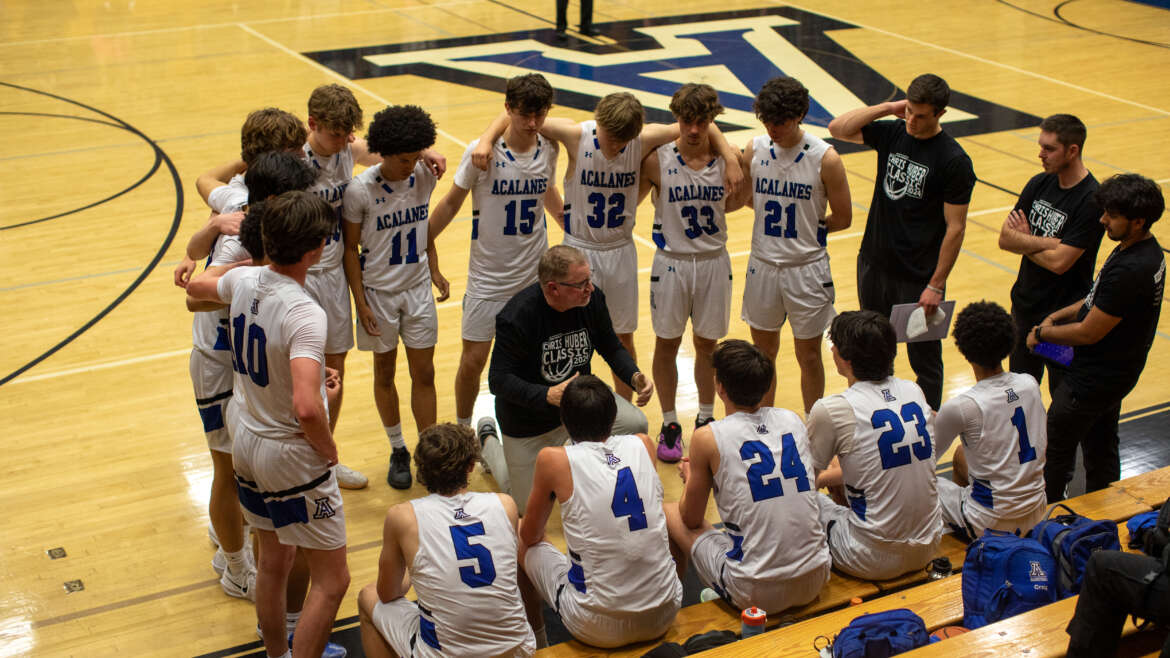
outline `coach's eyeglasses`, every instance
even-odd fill
[[[579,290],[583,290],[592,284],[591,277],[585,279],[582,281],[574,283],[570,282],[554,282],[558,285],[570,287]]]

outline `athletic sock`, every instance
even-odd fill
[[[542,626],[533,630],[535,636],[536,646],[537,650],[549,647],[548,646],[546,628]]]
[[[294,632],[297,624],[301,615],[301,612],[286,612],[286,632],[290,633],[290,634]]]
[[[698,407],[698,413],[697,417],[700,421],[714,418],[713,417],[714,403],[708,404],[704,404],[700,403]]]
[[[240,551],[232,552],[224,551],[224,555],[227,562],[228,569],[234,574],[241,574],[246,569],[247,563],[246,550],[242,549]]]
[[[464,426],[471,427],[472,425],[472,418],[470,417],[465,418],[457,417],[457,424]]]
[[[401,430],[401,424],[398,424],[391,427],[384,427],[385,432],[389,439],[393,449],[401,448],[405,449],[406,445]]]
[[[678,423],[678,418],[676,409],[669,411],[663,411],[663,424],[667,425],[671,423]]]

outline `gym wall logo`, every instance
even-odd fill
[[[727,111],[718,118],[723,131],[761,130],[752,110],[753,97],[767,79],[783,74],[794,76],[811,90],[812,100],[806,124],[811,133],[827,138],[826,126],[833,117],[854,108],[905,96],[898,85],[909,85],[909,80],[889,81],[836,42],[832,36],[835,31],[864,28],[791,7],[767,8],[615,22],[596,25],[615,44],[596,44],[574,39],[563,46],[555,45],[552,28],[479,36],[304,53],[310,58],[354,80],[409,74],[501,92],[507,78],[530,72],[542,73],[557,90],[556,104],[592,111],[599,99],[612,92],[630,91],[644,104],[648,121],[671,123],[668,102],[680,83],[705,82],[716,88]],[[942,118],[947,132],[956,137],[1037,126],[1041,118],[953,90],[950,109]],[[844,152],[865,148],[840,142],[838,149]]]

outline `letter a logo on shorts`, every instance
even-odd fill
[[[303,53],[307,57],[353,80],[410,75],[500,92],[506,79],[526,73],[541,73],[558,92],[555,103],[592,113],[599,99],[614,92],[631,92],[643,103],[648,122],[673,123],[669,107],[672,94],[684,83],[699,82],[714,86],[726,111],[718,119],[724,133],[761,129],[753,110],[754,96],[768,79],[782,75],[794,75],[809,89],[811,98],[805,128],[812,134],[826,139],[828,121],[846,111],[904,96],[897,86],[910,80],[888,80],[845,47],[843,35],[866,28],[800,9],[783,6],[595,23],[609,43],[594,43],[576,39],[566,45],[557,45],[555,30],[548,28],[407,43],[373,45]],[[941,120],[949,135],[960,137],[1038,126],[1041,118],[952,90],[950,105]],[[872,32],[864,38],[879,45],[903,44],[896,37]],[[833,141],[839,152],[865,151],[865,146]]]
[[[315,499],[314,500],[316,507],[313,517],[315,519],[322,519],[334,517],[336,513],[332,507],[327,497]]]

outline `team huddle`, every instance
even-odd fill
[[[977,384],[943,403],[941,340],[906,343],[916,382],[894,377],[897,336],[889,317],[894,304],[915,304],[933,322],[960,250],[975,176],[970,157],[939,125],[951,93],[944,80],[928,73],[913,80],[906,99],[846,112],[828,126],[831,136],[878,150],[878,178],[857,264],[860,310],[837,313],[826,236],[852,225],[852,202],[843,161],[832,145],[801,128],[810,104],[808,89],[791,77],[765,82],[753,107],[767,133],[733,148],[714,124],[723,107],[708,84],[683,84],[670,100],[675,124],[643,124],[643,106],[628,92],[603,97],[589,122],[547,117],[555,92],[543,75],[529,74],[507,81],[504,112],[465,151],[447,195],[431,204],[447,161],[435,151],[436,125],[419,106],[391,106],[377,113],[361,140],[362,109],[340,84],[317,88],[308,101],[308,124],[275,107],[251,113],[241,131],[241,157],[201,175],[197,186],[213,212],[175,273],[194,315],[190,374],[214,469],[209,515],[222,587],[229,595],[254,600],[267,655],[345,655],[327,639],[349,581],[342,488],[368,487],[366,476],[342,465],[333,433],[341,409],[346,353],[355,346],[374,353],[374,401],[391,447],[387,483],[408,490],[416,476],[429,495],[390,507],[376,579],[358,597],[366,656],[529,655],[546,643],[541,601],[556,611],[575,639],[602,648],[661,637],[674,621],[689,563],[704,585],[737,609],[755,605],[773,614],[814,600],[833,568],[866,579],[888,579],[922,567],[936,555],[943,531],[974,539],[986,529],[1026,532],[1066,490],[1081,445],[1090,491],[1119,478],[1117,426],[1121,400],[1138,381],[1158,320],[1165,264],[1150,228],[1165,207],[1157,184],[1132,173],[1097,182],[1081,162],[1086,130],[1076,116],[1055,114],[1040,125],[1042,172],[1029,182],[1000,234],[1000,248],[1022,256],[1010,313],[993,302],[971,303],[955,315],[952,335]],[[455,423],[438,423],[433,354],[440,330],[435,304],[451,294],[434,245],[471,193],[471,250],[463,299]],[[633,338],[640,312],[634,211],[648,193],[654,206],[649,299],[655,343],[650,377],[638,367]],[[726,214],[746,205],[755,211],[741,313],[753,341],[728,340],[733,279]],[[690,322],[699,408],[687,447],[676,408],[678,349]],[[780,329],[791,324],[803,415],[774,407]],[[410,375],[410,406],[418,436],[413,458],[404,441],[395,376],[400,337]],[[683,496],[666,503],[655,462],[677,463]],[[848,389],[826,397],[822,336]],[[485,367],[496,412],[470,428]],[[544,539],[554,502],[559,503],[567,555]],[[468,492],[469,476],[481,462],[501,493]],[[656,394],[664,420],[654,442],[642,407]],[[1104,232],[1120,244],[1093,280],[1097,250]],[[936,477],[935,462],[957,439],[952,479]],[[1052,345],[1076,345],[1070,365],[1037,357]],[[595,350],[613,370],[613,390],[590,372]],[[563,228],[564,244],[548,247],[545,213]],[[568,155],[562,197],[554,178],[560,148]],[[1053,403],[1046,411],[1038,385],[1047,366]],[[723,527],[704,519],[712,495]],[[257,536],[258,562],[249,545],[248,525]],[[722,399],[727,416],[715,419],[715,397]]]

